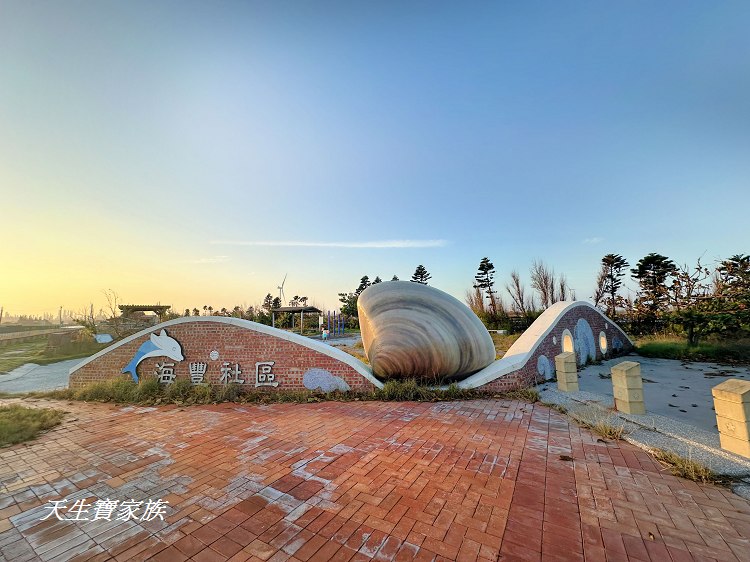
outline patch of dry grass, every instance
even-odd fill
[[[731,483],[731,479],[716,474],[709,468],[688,458],[687,459],[672,452],[660,449],[656,449],[651,452],[657,461],[674,475],[696,482],[707,483],[712,483],[722,485],[727,485]]]
[[[615,416],[603,412],[599,409],[591,406],[582,406],[574,409],[566,410],[568,416],[580,425],[590,430],[606,439],[617,440],[621,440],[627,432],[624,423]]]
[[[17,404],[13,404],[6,406],[0,406],[0,447],[12,445],[33,439],[40,433],[58,425],[63,419],[65,412],[53,409],[30,408]]]

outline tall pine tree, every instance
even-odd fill
[[[644,314],[646,322],[652,326],[660,312],[663,312],[667,305],[668,297],[667,278],[673,276],[677,270],[674,262],[665,256],[655,253],[650,253],[642,258],[631,271],[632,277],[639,282],[638,305]]]
[[[410,281],[413,282],[419,283],[424,285],[428,285],[428,280],[431,279],[431,275],[429,274],[424,266],[420,264],[417,267]]]
[[[611,253],[604,256],[601,261],[602,265],[603,281],[603,292],[610,297],[605,301],[607,306],[609,317],[615,319],[617,300],[617,293],[622,285],[622,279],[625,275],[625,270],[629,265],[627,261],[620,255]]]
[[[485,292],[486,296],[490,302],[490,311],[493,316],[497,314],[496,306],[496,302],[493,296],[493,292],[495,267],[487,256],[481,259],[475,279],[474,288]]]

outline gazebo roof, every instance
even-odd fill
[[[169,305],[141,305],[134,304],[130,305],[119,305],[118,307],[123,314],[128,314],[134,312],[140,311],[141,312],[150,311],[158,314],[162,314],[172,307]]]
[[[301,312],[305,313],[310,312],[323,313],[320,309],[312,306],[298,307],[289,306],[285,307],[271,308],[272,312],[288,312],[297,313]]]

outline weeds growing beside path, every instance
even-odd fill
[[[59,410],[51,409],[28,408],[17,404],[12,404],[7,406],[0,406],[0,447],[6,446],[27,441],[35,438],[38,434],[59,424],[66,413]]]
[[[668,468],[673,475],[697,482],[718,484],[719,485],[728,485],[732,482],[731,478],[722,476],[715,473],[709,468],[688,458],[684,458],[672,452],[661,449],[654,449],[652,454],[656,460],[666,468]]]
[[[463,389],[454,384],[439,389],[419,385],[414,379],[388,381],[383,388],[368,392],[332,392],[327,394],[317,391],[280,391],[276,392],[248,391],[236,384],[220,385],[193,385],[188,379],[180,379],[169,385],[162,385],[152,376],[137,384],[125,378],[91,384],[79,389],[67,389],[44,392],[27,393],[26,397],[152,405],[159,404],[206,404],[224,402],[257,403],[291,402],[298,403],[319,402],[328,400],[341,401],[363,401],[367,400],[390,401],[426,401],[430,402],[492,398],[536,402],[540,396],[535,388],[518,389],[502,393],[492,393],[476,389]]]

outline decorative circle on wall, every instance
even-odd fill
[[[209,355],[210,359],[215,361],[216,360],[219,358],[219,352],[216,350],[212,350]]]
[[[305,387],[311,390],[320,390],[326,393],[338,390],[344,392],[351,390],[349,386],[341,377],[332,375],[329,371],[321,368],[311,368],[303,375],[303,383]]]
[[[585,319],[579,317],[574,330],[574,345],[577,359],[579,365],[584,365],[590,360],[596,360],[596,351],[594,335],[590,325]]]
[[[574,342],[573,337],[571,333],[568,329],[564,329],[562,335],[562,352],[575,352],[574,346]]]
[[[550,360],[544,355],[540,355],[537,361],[537,371],[540,376],[544,379],[550,379],[554,378],[555,371],[554,366]]]
[[[602,354],[602,355],[606,355],[606,354],[608,350],[608,344],[607,340],[606,335],[602,330],[599,335],[599,347]]]

